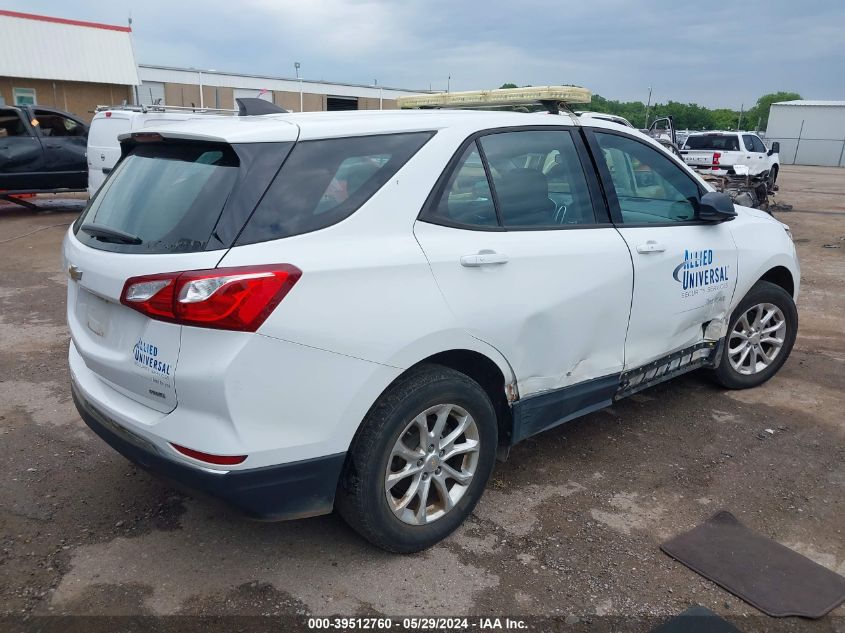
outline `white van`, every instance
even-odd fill
[[[90,126],[87,144],[88,190],[89,199],[96,193],[121,156],[119,136],[140,131],[153,125],[158,127],[164,124],[183,122],[191,119],[239,115],[242,116],[287,113],[285,109],[257,98],[237,98],[238,110],[206,109],[172,106],[99,106]]]

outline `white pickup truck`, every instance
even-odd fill
[[[686,164],[699,172],[706,172],[714,176],[731,175],[738,175],[733,166],[742,165],[748,168],[747,174],[751,176],[762,176],[766,179],[770,188],[774,185],[779,169],[779,143],[775,141],[769,149],[756,134],[744,132],[718,131],[691,133],[681,149],[681,155]]]

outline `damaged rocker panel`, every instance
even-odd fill
[[[512,404],[513,426],[510,441],[511,446],[531,436],[582,416],[610,406],[613,402],[680,375],[702,367],[714,367],[718,364],[724,339],[716,341],[705,341],[670,354],[648,364],[619,374],[613,374],[518,400]]]

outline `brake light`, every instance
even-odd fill
[[[713,154],[712,163],[714,167],[720,165],[720,161],[721,153],[719,152],[714,152]]]
[[[151,132],[136,132],[131,134],[131,138],[135,141],[139,143],[152,142],[160,142],[164,140],[160,134]]]
[[[236,465],[246,461],[247,455],[216,455],[206,453],[171,443],[171,444],[179,453],[197,460],[216,465]]]
[[[265,266],[248,266],[168,273],[134,277],[126,281],[121,296],[121,303],[153,319],[200,327],[252,332],[256,331],[300,278],[302,271],[288,263]]]

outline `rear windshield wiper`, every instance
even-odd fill
[[[139,245],[143,242],[139,237],[119,230],[96,224],[89,223],[81,225],[80,230],[101,241],[134,245]]]

